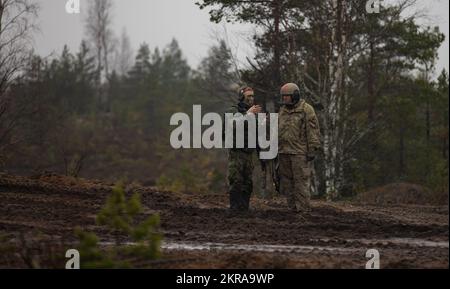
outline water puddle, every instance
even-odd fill
[[[168,241],[162,242],[161,247],[164,250],[202,251],[228,251],[259,252],[272,253],[276,252],[281,253],[320,253],[322,252],[340,254],[347,254],[366,250],[371,247],[375,248],[381,244],[385,246],[392,245],[405,245],[413,247],[423,247],[440,248],[449,249],[449,242],[438,242],[420,239],[408,238],[391,238],[389,239],[349,239],[345,240],[349,247],[329,246],[305,245],[281,245],[259,244],[232,244],[209,242],[199,243],[201,242],[190,242]],[[341,241],[343,240],[323,239],[312,239],[311,242],[331,243],[334,241]],[[108,246],[115,245],[111,242],[101,242],[101,245]],[[125,243],[128,245],[134,245],[134,243]]]
[[[207,243],[197,244],[193,243],[171,242],[167,242],[162,244],[162,249],[169,250],[182,250],[191,251],[195,250],[218,251],[234,251],[257,252],[263,252],[270,253],[277,252],[296,253],[323,252],[349,253],[357,251],[359,249],[351,248],[337,248],[333,247],[311,246],[289,245],[267,245],[261,244],[257,245],[239,244],[211,243]]]
[[[410,238],[390,238],[388,239],[346,239],[345,241],[348,243],[357,243],[367,245],[380,245],[378,244],[387,245],[393,244],[398,245],[408,245],[414,247],[422,247],[445,248],[449,249],[449,242],[441,241],[431,241],[422,239]],[[321,241],[330,242],[330,239],[317,239],[313,241]]]
[[[449,242],[437,242],[419,239],[407,238],[393,238],[389,239],[376,239],[372,240],[366,239],[355,239],[345,240],[347,244],[351,244],[353,247],[324,246],[304,245],[279,245],[257,244],[236,244],[214,243],[209,242],[205,243],[183,242],[173,242],[171,241],[162,243],[162,248],[166,250],[182,250],[191,251],[195,250],[218,251],[234,251],[257,252],[266,252],[270,253],[275,252],[298,253],[320,252],[337,253],[351,253],[357,251],[366,250],[370,246],[376,247],[378,245],[407,245],[413,247],[449,248]],[[333,240],[325,239],[310,240],[312,241],[330,242]]]

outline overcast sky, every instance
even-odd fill
[[[178,40],[183,51],[190,64],[195,67],[206,54],[209,47],[214,44],[214,35],[224,35],[224,25],[209,23],[209,16],[207,11],[201,10],[194,4],[196,0],[114,0],[114,32],[119,36],[124,27],[127,31],[134,49],[138,48],[140,43],[147,42],[151,48],[166,46],[174,37]],[[85,11],[83,9],[89,0],[80,0],[82,9],[81,14],[66,14],[65,9],[66,0],[38,0],[41,7],[39,22],[41,31],[35,38],[36,52],[41,55],[48,55],[53,52],[59,53],[64,44],[67,44],[72,51],[77,51],[81,40],[83,36]],[[449,0],[419,0],[421,8],[427,8],[430,16],[428,20],[424,20],[428,24],[440,26],[441,31],[446,34],[446,41],[440,50],[437,70],[439,71],[443,68],[449,69]],[[231,42],[240,59],[245,59],[246,54],[251,54],[251,50],[244,44],[246,32],[251,32],[251,27],[229,23],[226,27],[228,37],[232,38]]]

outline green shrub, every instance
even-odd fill
[[[117,185],[113,188],[111,196],[107,199],[106,203],[97,216],[97,223],[107,229],[111,234],[115,236],[115,244],[114,248],[102,250],[99,245],[99,239],[95,234],[84,232],[78,229],[76,233],[79,239],[79,248],[81,260],[81,266],[84,268],[131,268],[134,262],[126,260],[134,260],[138,259],[144,262],[160,258],[160,245],[162,237],[157,231],[160,223],[159,215],[153,215],[139,223],[137,219],[142,213],[142,206],[139,194],[135,193],[127,200],[124,189],[121,185]]]

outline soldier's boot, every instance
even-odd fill
[[[310,202],[308,197],[303,196],[297,191],[288,198],[288,205],[290,210],[294,212],[303,213],[307,213],[311,212],[311,207]]]
[[[249,199],[244,192],[240,191],[230,191],[230,209],[234,211],[247,211],[249,208]]]

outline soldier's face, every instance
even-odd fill
[[[252,106],[254,105],[254,93],[252,92],[247,92],[244,97],[244,101],[247,105]]]
[[[284,103],[292,103],[293,101],[292,96],[290,95],[284,95],[282,96],[283,102]]]

